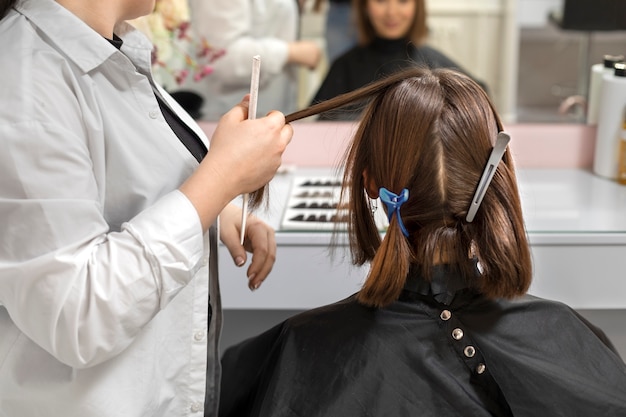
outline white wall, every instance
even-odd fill
[[[547,17],[550,12],[556,10],[560,10],[563,6],[564,0],[518,0],[518,22],[521,27],[529,27],[544,26],[548,21]]]

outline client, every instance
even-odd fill
[[[228,349],[222,359],[221,416],[540,416],[626,416],[626,366],[604,334],[566,305],[525,294],[531,282],[532,265],[514,167],[500,119],[484,90],[469,77],[449,69],[412,68],[286,117],[290,121],[368,99],[369,103],[345,159],[342,199],[349,215],[348,234],[353,263],[371,265],[362,290],[345,300],[296,315],[264,333]],[[390,221],[383,239],[373,219],[371,200],[380,197]]]

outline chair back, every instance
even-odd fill
[[[565,0],[564,3],[562,17],[558,23],[561,28],[565,30],[592,31],[607,31],[626,30],[626,0]]]

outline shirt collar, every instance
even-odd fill
[[[113,55],[119,53],[116,48],[79,18],[59,4],[53,0],[19,0],[14,8],[24,16],[35,26],[43,32],[50,41],[84,72],[89,72],[106,61]],[[115,33],[124,40],[124,46],[122,50],[138,68],[144,71],[149,70],[152,44],[145,36],[128,24],[124,22],[116,26]]]
[[[123,40],[118,36],[115,34],[113,34],[113,39],[110,39],[106,38],[107,40],[108,41],[119,50],[120,50],[123,44]]]

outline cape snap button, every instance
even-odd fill
[[[452,332],[452,337],[456,340],[460,340],[462,339],[464,334],[462,329],[458,328],[455,328]]]

